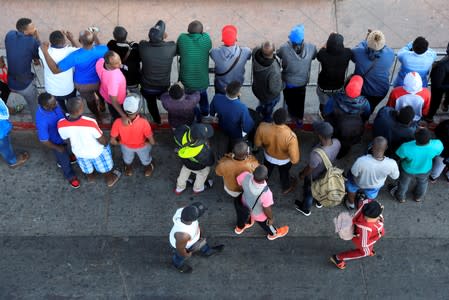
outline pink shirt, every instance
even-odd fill
[[[261,195],[258,201],[262,204],[263,207],[269,207],[273,205],[274,203],[273,199],[273,195],[270,189],[269,189]],[[256,215],[252,214],[251,213],[252,217],[255,221],[262,222],[266,221],[267,217],[263,212],[261,213]],[[246,171],[242,173],[236,178],[236,179],[239,186],[242,186],[242,183],[245,178],[250,173]],[[266,182],[265,182],[261,184],[257,183],[251,178],[252,183],[255,187],[259,187],[262,189],[266,184]],[[242,195],[242,200],[245,205],[245,200],[243,196]]]
[[[105,69],[104,64],[104,58],[100,58],[96,64],[96,71],[100,79],[100,93],[107,103],[112,104],[110,96],[117,96],[118,103],[122,105],[126,96],[126,80],[123,74],[120,69],[109,70]]]

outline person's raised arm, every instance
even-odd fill
[[[73,47],[79,48],[80,47],[78,43],[74,38],[72,33],[69,31],[63,31],[63,33],[66,37],[68,41],[69,40]]]
[[[55,62],[48,52],[49,47],[49,43],[47,42],[43,42],[40,47],[49,68],[52,72],[54,74],[62,73],[61,72],[61,70],[60,70]]]

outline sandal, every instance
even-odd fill
[[[22,165],[28,160],[30,156],[28,152],[22,152],[17,158],[17,162],[14,164],[8,166],[11,166],[9,167],[14,169],[21,166]]]
[[[116,176],[115,177],[113,181],[107,184],[109,186],[107,187],[112,187],[117,183],[121,176],[121,172],[118,170],[114,170],[113,169],[112,174]]]

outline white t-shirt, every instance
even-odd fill
[[[61,73],[57,74],[53,74],[49,68],[45,60],[42,50],[39,47],[39,56],[43,63],[44,70],[44,74],[45,90],[54,96],[65,96],[69,94],[74,90],[73,73],[73,68]],[[56,48],[50,47],[48,50],[50,56],[52,57],[56,64],[58,63],[67,56],[79,48],[67,46],[63,48]]]
[[[94,159],[100,156],[104,149],[104,145],[100,144],[97,139],[101,137],[103,133],[94,119],[83,116],[82,115],[78,120],[70,121],[64,118],[58,121],[58,131],[62,139],[70,139],[73,154],[78,157],[88,159]]]
[[[384,184],[388,175],[393,179],[397,179],[399,176],[399,170],[396,161],[390,158],[386,157],[382,160],[377,160],[370,154],[363,156],[359,157],[351,168],[351,172],[354,176],[355,183],[362,189],[377,188],[381,188]]]

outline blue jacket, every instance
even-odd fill
[[[337,107],[341,111],[346,114],[360,114],[363,119],[368,119],[371,113],[370,109],[370,105],[368,101],[364,96],[360,96],[355,98],[351,98],[347,96],[344,92],[339,92],[339,93],[332,95],[327,102],[323,112],[326,115],[332,114]]]
[[[355,69],[354,74],[362,76],[364,78],[364,82],[362,90],[362,95],[367,96],[384,96],[388,93],[389,87],[389,82],[390,70],[394,61],[394,51],[386,45],[382,50],[376,51],[369,48],[365,39],[356,46],[356,47],[352,49],[353,55],[352,60],[355,64]],[[370,71],[370,69],[375,61],[375,65]]]
[[[219,127],[232,139],[238,139],[242,138],[242,131],[248,133],[252,130],[254,126],[254,122],[251,117],[248,110],[247,106],[238,99],[231,100],[225,95],[220,94],[216,94],[213,99],[210,105],[210,113],[213,117],[216,113],[218,115],[219,123]]]

